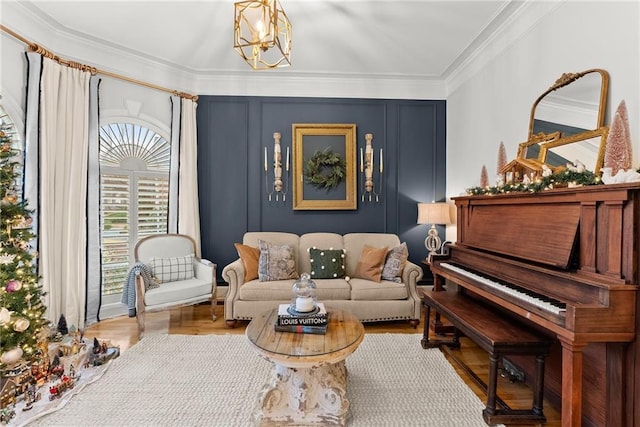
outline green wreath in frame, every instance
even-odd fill
[[[323,189],[327,191],[336,187],[345,179],[346,173],[346,164],[343,158],[337,153],[333,152],[329,147],[323,150],[315,152],[313,156],[306,161],[303,174],[307,183],[319,189]]]

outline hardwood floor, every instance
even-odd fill
[[[204,335],[211,334],[244,334],[245,328],[248,322],[239,322],[238,327],[231,329],[227,327],[224,321],[223,305],[217,304],[216,309],[217,320],[212,323],[208,303],[195,306],[185,307],[146,315],[146,333],[162,332],[172,334]],[[120,317],[120,318],[105,320],[87,328],[84,335],[89,338],[97,337],[101,339],[107,339],[124,351],[138,342],[136,318]],[[511,383],[505,378],[499,378],[498,391],[499,397],[514,409],[531,408],[532,391],[524,383]],[[454,350],[455,355],[462,360],[485,382],[488,375],[488,354],[463,336],[461,350]],[[382,322],[365,324],[366,333],[393,333],[422,334],[424,317],[417,329],[412,329],[407,322]],[[544,410],[547,420],[546,427],[557,427],[561,426],[559,408],[554,408],[545,399]],[[485,394],[467,373],[463,371],[456,363],[452,363],[458,373],[484,403]]]

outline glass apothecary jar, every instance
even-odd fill
[[[316,292],[316,283],[310,279],[310,275],[307,273],[302,273],[299,279],[293,284],[292,289],[294,294],[294,298],[292,302],[292,308],[299,313],[308,313],[313,311],[317,307]]]

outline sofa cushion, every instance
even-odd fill
[[[180,300],[186,300],[202,296],[210,295],[212,291],[212,284],[211,280],[206,280],[193,278],[186,280],[166,283],[159,287],[147,290],[144,296],[145,305],[149,306],[168,303],[174,303]]]
[[[310,275],[312,279],[322,279],[341,278],[345,276],[345,267],[344,262],[345,254],[343,249],[325,249],[309,248],[309,255],[311,266]]]
[[[247,301],[291,301],[294,296],[292,288],[294,280],[282,280],[266,282],[260,282],[259,279],[244,283],[239,289],[239,299]],[[316,284],[316,299],[321,302],[325,300],[348,300],[351,296],[351,288],[348,282],[343,279],[319,279],[314,281]]]
[[[388,251],[382,273],[382,280],[386,280],[393,281],[398,283],[403,282],[401,278],[403,270],[408,258],[408,249],[405,241],[400,245],[395,247]]]
[[[258,277],[261,282],[267,281],[282,280],[294,278],[298,277],[294,255],[294,249],[289,245],[279,245],[273,244],[259,239],[259,245],[260,253],[258,269]]]
[[[408,298],[407,287],[402,283],[398,283],[387,281],[375,282],[368,280],[356,278],[352,278],[349,283],[351,286],[351,300],[399,300]]]
[[[361,252],[364,245],[367,245],[375,247],[383,247],[392,248],[401,244],[400,240],[397,235],[386,233],[351,233],[343,235],[344,246],[342,246],[346,251],[346,276],[356,277],[355,273]]]
[[[300,236],[297,263],[298,270],[300,273],[305,272],[310,273],[312,268],[310,262],[308,250],[313,247],[320,248],[326,248],[334,250],[344,249],[342,234],[319,232],[317,233],[307,233]],[[346,257],[349,257],[350,253],[346,253]]]
[[[297,267],[299,262],[298,257],[298,249],[300,237],[296,234],[283,232],[245,232],[242,243],[249,246],[255,247],[259,247],[259,239],[273,244],[282,245],[286,244],[294,248],[294,257],[296,260],[296,265]],[[297,271],[305,271],[298,268]]]
[[[377,248],[366,244],[362,249],[354,277],[380,282],[383,268],[387,252],[387,247]]]
[[[194,261],[194,254],[189,254],[189,255],[177,257],[159,258],[150,258],[149,265],[157,283],[162,283],[192,279],[194,275],[193,265]]]
[[[235,246],[239,256],[241,258],[244,268],[245,272],[244,277],[244,281],[249,281],[258,278],[258,268],[260,253],[260,249],[256,247],[235,243]]]

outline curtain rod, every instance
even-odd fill
[[[173,94],[182,98],[193,100],[194,102],[198,100],[198,95],[192,95],[188,93],[174,90],[150,83],[138,80],[107,71],[98,69],[98,68],[61,58],[50,51],[39,45],[28,40],[0,23],[0,29],[27,45],[31,51],[38,53],[59,63],[59,64],[89,72],[93,75],[100,74],[129,82],[150,88],[159,90]]]

